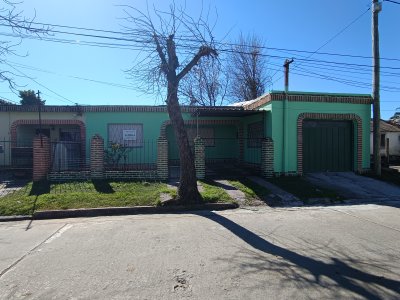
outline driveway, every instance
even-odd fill
[[[13,177],[11,173],[5,172],[4,172],[0,170],[0,198],[7,195],[15,192],[24,188],[29,181],[30,180],[24,179],[17,179]]]
[[[315,185],[334,190],[343,196],[348,199],[353,199],[376,200],[380,199],[393,200],[400,200],[400,187],[378,180],[363,176],[357,175],[351,172],[325,172],[323,173],[313,173],[306,175],[307,180],[308,180]]]
[[[400,299],[400,238],[399,209],[394,207],[373,205],[352,206],[342,206],[270,209],[266,207],[252,210],[239,209],[231,211],[157,215],[106,217],[86,219],[47,220],[28,222],[0,223],[0,299],[348,299]]]

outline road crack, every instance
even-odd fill
[[[0,279],[7,273],[14,268],[14,267],[28,256],[37,250],[41,246],[50,242],[61,235],[64,232],[68,229],[72,227],[72,225],[67,223],[66,223],[40,243],[30,250],[25,254],[14,262],[9,266],[0,272]]]

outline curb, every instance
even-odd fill
[[[31,220],[32,218],[32,216],[28,215],[16,215],[14,216],[0,216],[0,222],[4,222],[19,221]]]
[[[87,217],[110,216],[125,215],[148,214],[176,213],[193,211],[204,210],[214,211],[232,209],[238,208],[238,205],[234,203],[209,203],[200,205],[182,206],[159,207],[149,206],[125,207],[90,208],[88,209],[79,209],[57,210],[39,211],[34,213],[33,216],[8,216],[0,217],[0,222],[18,221],[29,220],[57,219],[70,218]]]

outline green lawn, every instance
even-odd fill
[[[343,200],[343,197],[339,195],[334,191],[328,189],[317,187],[312,184],[305,179],[301,177],[295,176],[288,176],[286,177],[280,177],[276,178],[268,179],[269,182],[278,186],[284,190],[296,196],[306,204],[309,204],[310,199],[323,198],[329,199],[332,202],[339,202]]]
[[[51,210],[68,209],[87,208],[110,207],[154,206],[159,205],[161,193],[168,193],[175,197],[176,192],[170,189],[164,183],[132,182],[89,181],[85,182],[55,183],[51,184],[47,182],[36,183],[34,184],[30,183],[22,189],[18,191],[0,198],[0,215],[29,215],[38,210]],[[204,202],[233,202],[230,198],[222,189],[203,183],[204,191],[202,194]]]
[[[200,181],[204,191],[201,193],[204,202],[211,203],[221,202],[226,203],[232,203],[234,202],[232,198],[225,192],[225,190],[212,184],[212,182],[202,180],[204,181]]]

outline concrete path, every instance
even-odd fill
[[[229,183],[229,181],[225,180],[214,180],[217,186],[223,188],[230,197],[238,202],[238,204],[242,206],[244,205],[246,201],[246,197],[244,193]]]
[[[348,299],[400,299],[400,238],[399,209],[394,207],[371,205],[302,208],[286,208],[272,209],[264,206],[256,211],[242,210],[180,214],[108,217],[36,221],[27,229],[28,221],[0,223],[0,299]]]
[[[9,194],[11,194],[20,190],[24,188],[28,182],[28,180],[21,179],[15,180],[17,179],[8,179],[4,180],[0,180],[0,198]]]
[[[363,199],[367,200],[374,199],[379,199],[400,200],[400,187],[378,180],[363,176],[357,175],[351,172],[328,172],[324,173],[316,173],[308,174],[306,177],[312,184],[335,190],[340,194],[348,199]]]
[[[256,183],[259,185],[264,187],[270,191],[272,195],[270,196],[278,196],[283,206],[302,206],[303,202],[298,199],[297,197],[290,193],[273,184],[262,178],[257,176],[248,176],[247,178]]]

